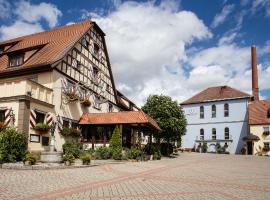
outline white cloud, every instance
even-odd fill
[[[169,95],[176,99],[183,99],[186,95],[184,84],[185,78],[181,63],[187,59],[186,52],[186,47],[195,41],[210,38],[211,34],[208,29],[204,24],[194,13],[186,11],[175,11],[171,0],[169,5],[165,6],[164,2],[157,6],[152,3],[146,3],[126,2],[120,5],[116,11],[112,12],[107,16],[99,16],[94,19],[107,35],[106,39],[115,78],[117,84],[123,93],[140,104],[151,94],[156,93],[161,93]]]
[[[265,15],[268,17],[270,17],[270,0],[254,0],[252,4],[252,6],[251,10],[253,14],[261,10],[262,9],[266,10],[265,11]]]
[[[33,24],[20,21],[16,21],[15,23],[10,26],[8,26],[2,25],[0,28],[0,36],[1,40],[6,40],[8,39],[17,37],[25,35],[34,33],[43,31],[43,29],[40,24]]]
[[[229,44],[231,44],[238,35],[238,33],[236,32],[230,33],[230,32],[226,34],[221,37],[218,42],[218,45]]]
[[[211,25],[212,28],[215,28],[224,22],[228,16],[233,10],[234,9],[234,5],[225,5],[222,10],[221,13],[220,13],[215,16],[213,21]]]
[[[11,7],[9,2],[5,0],[0,0],[0,18],[8,18],[10,15],[10,9]]]
[[[60,10],[54,5],[49,3],[45,3],[43,2],[39,4],[36,5],[32,4],[31,5],[29,1],[20,1],[16,6],[15,13],[21,21],[22,20],[23,20],[27,22],[34,23],[38,22],[43,19],[43,20],[47,21],[48,24],[51,28],[57,25],[58,19],[62,14]]]

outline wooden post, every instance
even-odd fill
[[[106,134],[104,134],[103,143],[104,148],[106,145]]]
[[[92,149],[94,150],[95,139],[95,135],[92,135]]]

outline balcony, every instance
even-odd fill
[[[232,136],[230,134],[228,139],[227,137],[225,140],[225,138],[221,139],[217,138],[214,140],[211,138],[205,138],[204,136],[204,139],[201,139],[200,136],[196,136],[196,140],[194,141],[199,142],[232,142],[233,140]]]
[[[6,91],[1,93],[0,94],[0,98],[12,97],[17,96],[26,95],[30,96],[34,99],[35,99],[52,104],[53,102],[53,90],[33,81],[29,80],[13,80],[15,81],[4,82],[0,83],[0,91]]]

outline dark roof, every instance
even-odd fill
[[[81,118],[79,123],[82,124],[104,125],[113,124],[144,124],[149,125],[156,129],[161,130],[159,126],[155,120],[142,111],[125,111],[123,112],[119,112],[99,113],[89,113],[83,114]]]
[[[247,136],[243,137],[243,140],[246,141],[257,141],[261,139],[257,136],[252,134],[248,134]]]
[[[206,89],[187,100],[181,103],[181,105],[198,103],[212,101],[229,99],[242,98],[250,98],[252,97],[248,94],[240,91],[236,89],[232,88],[228,86],[218,86],[216,87],[210,87]]]
[[[270,100],[256,100],[258,101],[254,101],[250,102],[249,107],[248,105],[249,117],[249,124],[253,125],[266,124],[270,124],[270,117],[268,117],[268,113],[270,108]]]
[[[65,56],[65,55],[76,42],[88,31],[91,26],[95,25],[95,23],[90,21],[91,20],[87,20],[80,23],[58,27],[47,31],[25,36],[1,42],[0,43],[0,47],[6,47],[5,52],[0,57],[0,73],[21,70],[27,68],[32,68],[38,66],[50,65],[56,62]],[[17,67],[8,67],[8,55],[18,52],[26,51],[27,50],[38,50],[38,52],[34,54],[22,65]]]

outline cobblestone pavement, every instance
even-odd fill
[[[123,199],[127,200],[136,199],[149,199],[159,200],[182,199],[186,200],[193,199],[205,199],[209,200],[214,199],[248,199],[252,200],[261,199],[270,199],[270,157],[265,157],[226,155],[188,153],[184,153],[175,158],[170,159],[166,158],[159,161],[137,162],[132,162],[109,164],[95,167],[71,169],[49,170],[8,170],[0,169],[0,199],[87,199],[96,200],[107,199],[114,200]]]

